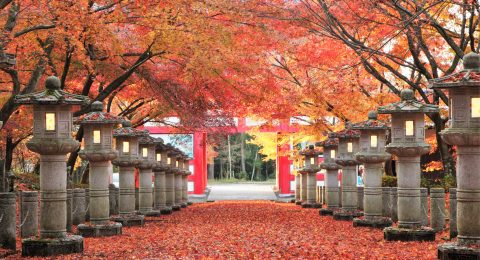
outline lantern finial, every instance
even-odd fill
[[[49,76],[46,80],[45,84],[47,89],[52,90],[59,90],[61,85],[60,80],[55,76]]]
[[[103,107],[104,107],[102,102],[98,101],[96,101],[92,103],[91,106],[92,111],[101,112],[103,111]]]
[[[378,113],[375,111],[370,111],[368,114],[368,119],[371,120],[377,120],[378,118]]]
[[[464,55],[463,59],[464,69],[476,70],[480,70],[480,55],[474,52],[471,52],[465,55]]]
[[[126,120],[125,119],[122,123],[122,127],[132,127],[132,123],[130,121]]]
[[[401,98],[402,101],[409,100],[414,100],[415,98],[413,90],[409,89],[403,89],[400,94]]]

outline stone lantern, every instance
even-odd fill
[[[147,216],[160,216],[160,210],[153,210],[153,204],[152,181],[153,173],[152,169],[156,163],[155,140],[154,138],[150,136],[148,132],[139,139],[140,163],[136,166],[139,170],[139,214]]]
[[[320,215],[333,215],[333,212],[339,209],[340,203],[339,198],[339,192],[340,190],[338,182],[338,171],[341,167],[335,163],[335,159],[338,152],[338,140],[333,133],[329,133],[328,138],[324,141],[320,143],[324,150],[324,161],[320,164],[320,168],[326,170],[325,186],[326,188],[326,201],[327,207],[319,210]]]
[[[184,173],[183,172],[183,159],[186,155],[178,149],[177,150],[178,154],[176,158],[175,167],[175,173],[174,177],[175,185],[174,199],[175,197],[174,211],[176,206],[178,206],[178,211],[182,206],[182,199],[183,185],[182,183],[183,179],[182,177]]]
[[[480,55],[472,52],[464,56],[463,61],[464,69],[457,73],[430,81],[432,89],[447,89],[449,94],[450,118],[448,128],[441,132],[442,137],[445,142],[456,147],[457,160],[456,164],[457,192],[457,222],[458,238],[456,243],[450,243],[439,246],[438,255],[440,259],[459,259],[463,257],[470,259],[478,259],[480,255],[480,174],[480,63]]]
[[[391,158],[391,155],[385,152],[386,138],[386,134],[389,127],[386,123],[378,120],[376,111],[372,111],[368,113],[368,120],[353,124],[351,129],[360,131],[360,151],[355,156],[357,161],[364,164],[365,174],[364,201],[364,218],[356,218],[352,221],[354,226],[366,226],[380,228],[388,227],[392,225],[392,221],[390,218],[381,216],[383,207],[382,200],[382,184],[383,166],[384,162]]]
[[[121,128],[115,129],[113,135],[115,138],[116,144],[116,148],[118,152],[118,157],[112,161],[112,164],[119,166],[119,186],[120,190],[119,201],[119,215],[111,217],[111,220],[121,223],[124,226],[142,226],[144,223],[144,216],[135,214],[135,166],[139,164],[139,138],[147,133],[146,132],[133,128],[131,122],[127,121],[124,121]]]
[[[188,199],[188,176],[190,176],[192,174],[189,169],[189,164],[191,159],[192,161],[192,158],[186,156],[184,159],[183,164],[183,174],[182,178],[183,178],[182,182],[183,186],[182,193],[182,203],[186,206],[190,205]]]
[[[156,151],[155,160],[156,162],[153,168],[154,174],[154,209],[159,210],[161,214],[172,214],[172,208],[166,206],[166,190],[165,192],[166,185],[166,181],[165,172],[169,170],[169,165],[167,165],[168,155],[168,148],[163,142],[162,138],[156,138],[155,142],[156,146],[155,153]]]
[[[166,206],[172,208],[172,210],[180,210],[180,205],[175,204],[175,175],[177,174],[178,170],[176,166],[177,158],[180,154],[178,150],[174,147],[169,144],[167,145],[168,149],[168,153],[167,164],[169,167],[166,173]]]
[[[342,191],[342,209],[333,213],[334,219],[339,220],[351,220],[355,217],[362,216],[361,212],[357,210],[358,200],[357,191],[358,193],[357,184],[357,165],[358,163],[355,158],[355,154],[359,149],[359,140],[360,134],[358,131],[350,129],[348,125],[345,130],[334,133],[334,137],[338,138],[339,142],[338,147],[338,151],[335,163],[342,166],[342,179],[341,183]]]
[[[71,94],[60,89],[61,82],[56,76],[47,77],[45,90],[29,94],[15,96],[15,104],[33,105],[33,137],[27,144],[28,149],[40,155],[40,237],[24,239],[22,243],[22,255],[27,256],[44,256],[60,254],[78,253],[83,251],[83,237],[74,235],[67,235],[66,229],[67,219],[67,194],[66,187],[67,183],[66,154],[77,150],[81,144],[72,138],[72,105],[87,105],[89,100],[86,96]]]
[[[301,156],[302,154],[305,158],[305,165],[300,171],[302,174],[302,178],[306,176],[306,200],[301,205],[305,208],[318,208],[322,206],[316,203],[316,188],[317,184],[316,175],[320,169],[318,165],[318,155],[321,153],[315,149],[314,145],[310,145],[309,147],[299,152]]]
[[[384,230],[384,235],[386,240],[400,240],[404,241],[413,240],[424,240],[431,241],[435,240],[435,232],[431,229],[421,226],[420,174],[421,176],[420,156],[429,152],[430,147],[425,141],[425,130],[424,113],[438,113],[439,109],[434,105],[425,104],[416,100],[414,93],[411,89],[405,89],[401,91],[401,101],[377,108],[379,114],[391,114],[391,143],[386,146],[386,151],[391,154],[397,156],[397,172],[398,184],[397,191],[398,197],[397,201],[398,213],[398,227],[389,227]]]
[[[98,101],[92,103],[91,108],[91,112],[80,117],[76,122],[83,127],[84,139],[84,149],[79,152],[80,159],[89,160],[89,178],[90,200],[89,204],[90,218],[91,224],[78,224],[78,232],[84,237],[96,237],[118,235],[122,233],[122,224],[114,222],[109,222],[109,177],[111,173],[110,161],[117,158],[118,154],[117,150],[113,149],[113,130],[114,126],[122,122],[122,118],[103,112],[103,104]]]

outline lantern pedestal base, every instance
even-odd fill
[[[321,208],[322,206],[321,204],[317,203],[310,203],[306,202],[301,204],[302,208]]]
[[[302,201],[298,200],[294,202],[296,203],[294,204],[298,205],[302,205]]]
[[[171,207],[163,207],[165,208],[158,209],[156,209],[161,211],[159,212],[163,215],[167,215],[172,214],[172,210],[173,211]]]
[[[341,209],[341,210],[334,212],[333,215],[334,220],[351,221],[355,218],[363,216],[363,212],[358,210],[348,211]]]
[[[181,208],[185,208],[189,205],[185,202],[184,202],[180,204]]]
[[[84,237],[105,237],[110,236],[121,235],[122,233],[122,223],[112,222],[107,224],[101,225],[95,225],[81,224],[77,226],[78,233]]]
[[[467,246],[458,245],[457,243],[447,243],[439,246],[437,251],[438,255],[438,259],[442,260],[457,259],[480,259],[480,248],[476,247],[477,248],[471,248]]]
[[[49,239],[33,238],[27,238],[22,241],[22,256],[26,257],[27,256],[31,257],[36,256],[51,256],[69,254],[78,253],[82,253],[84,249],[83,237],[76,235],[68,235],[64,238]]]
[[[415,229],[409,229],[393,227],[388,227],[384,229],[384,239],[388,241],[435,241],[435,232],[433,229],[426,227]]]
[[[172,208],[173,211],[180,211],[181,207],[180,205],[173,205]]]
[[[127,215],[123,215],[113,216],[111,217],[111,221],[117,222],[123,224],[121,225],[125,227],[138,226],[143,226],[144,224],[144,217],[143,215],[129,214]]]
[[[136,213],[139,215],[141,215],[149,217],[156,217],[161,216],[161,214],[160,210],[155,210],[151,209],[153,210],[143,211],[140,210]]]
[[[353,221],[353,227],[367,227],[378,228],[383,229],[387,227],[390,227],[393,223],[391,219],[387,217],[374,217],[369,219],[363,218],[354,218]]]
[[[329,216],[333,215],[334,212],[339,210],[337,209],[339,208],[323,208],[319,210],[319,214],[322,216]]]

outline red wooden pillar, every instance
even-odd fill
[[[290,196],[294,192],[290,188],[290,184],[292,177],[290,171],[291,160],[289,158],[290,144],[286,143],[288,144],[278,145],[277,146],[277,186],[279,190],[279,196]],[[277,133],[277,140],[280,139],[280,133]]]
[[[193,135],[193,164],[194,168],[193,175],[189,177],[194,183],[194,189],[193,194],[198,195],[205,195],[205,190],[207,183],[207,159],[206,154],[206,132],[195,132]]]

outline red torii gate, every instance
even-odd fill
[[[189,183],[193,183],[193,191],[188,192],[193,196],[204,197],[207,184],[207,136],[208,132],[204,131],[195,131],[192,133],[179,132],[177,128],[166,126],[147,126],[143,127],[152,134],[193,134],[193,161],[189,164],[193,165],[193,174],[188,177]],[[277,145],[276,184],[278,190],[279,196],[290,196],[295,192],[291,187],[291,182],[295,179],[289,170],[292,162],[289,158],[290,144]],[[299,128],[290,125],[290,120],[280,120],[279,124],[275,126],[261,126],[259,132],[276,132],[279,139],[283,134],[297,132]],[[237,127],[215,127],[216,130],[227,133],[241,133],[252,129],[252,126],[247,126],[247,122],[246,118],[239,118]]]

